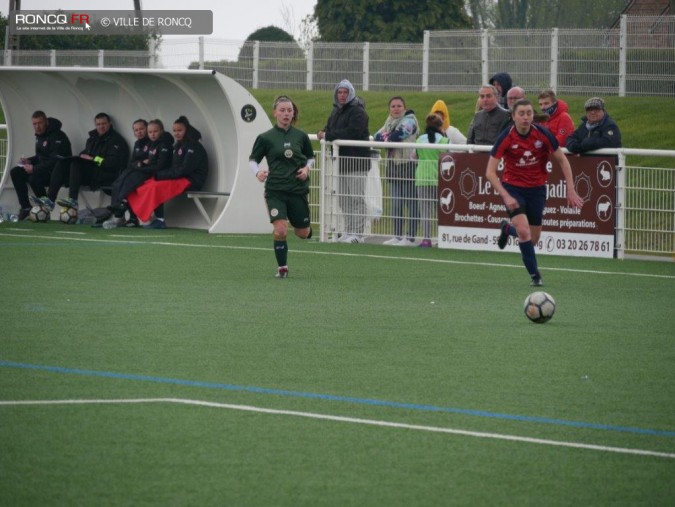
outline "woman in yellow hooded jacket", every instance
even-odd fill
[[[442,129],[448,139],[450,144],[466,144],[466,137],[455,127],[450,125],[450,115],[447,106],[443,100],[437,100],[434,104],[429,114],[438,114],[443,120],[443,124]]]

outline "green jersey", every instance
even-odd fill
[[[284,191],[292,193],[305,194],[309,192],[309,179],[303,181],[297,178],[297,171],[307,165],[307,161],[314,158],[314,153],[308,135],[304,132],[292,126],[286,131],[275,125],[273,128],[259,135],[255,142],[249,159],[259,163],[266,158],[269,169],[269,173],[265,185],[266,190]]]

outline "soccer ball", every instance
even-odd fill
[[[529,294],[524,302],[524,312],[527,318],[533,322],[538,323],[544,323],[550,320],[553,316],[555,312],[556,306],[555,302],[551,295],[543,291],[540,291]]]
[[[30,210],[28,218],[33,222],[45,222],[49,221],[50,217],[50,211],[42,206],[35,206]]]
[[[65,224],[73,224],[77,223],[78,213],[78,209],[70,207],[66,207],[61,209],[60,214],[60,220]]]

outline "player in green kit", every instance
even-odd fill
[[[287,263],[288,248],[287,244],[288,222],[294,227],[296,235],[303,239],[309,239],[312,233],[308,200],[309,188],[309,174],[315,160],[312,145],[306,133],[294,127],[298,114],[298,109],[288,96],[278,96],[273,103],[273,115],[276,120],[276,126],[258,136],[254,144],[249,160],[251,169],[259,181],[265,183],[265,197],[270,219],[273,225],[274,251],[278,266],[276,278],[287,278],[289,273]],[[270,170],[262,169],[258,166],[264,157]]]

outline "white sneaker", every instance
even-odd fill
[[[385,245],[396,246],[400,246],[402,239],[399,237],[394,237],[382,243]]]
[[[342,243],[350,243],[354,244],[359,243],[363,243],[364,241],[362,237],[357,235],[348,234],[341,237],[338,241]]]
[[[415,242],[414,239],[412,239],[404,237],[397,244],[398,246],[402,246],[406,247],[411,246],[415,246]]]

